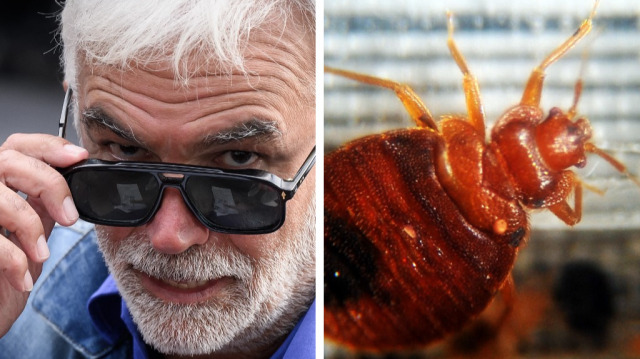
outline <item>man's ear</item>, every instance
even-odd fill
[[[65,79],[62,84],[64,92],[66,93],[66,90],[67,92],[69,86],[67,81]]]

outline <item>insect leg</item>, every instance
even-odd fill
[[[424,128],[429,128],[437,131],[437,126],[429,110],[420,98],[410,86],[390,80],[345,70],[337,69],[325,66],[324,68],[325,72],[334,74],[367,84],[390,89],[394,91],[403,104],[405,108],[411,117],[418,126]]]
[[[582,212],[582,184],[575,178],[573,183],[574,187],[574,205],[573,210],[569,205],[566,199],[561,202],[549,207],[549,210],[560,219],[568,225],[572,226],[576,224],[581,220]]]
[[[448,35],[447,44],[453,58],[463,75],[463,87],[469,120],[469,121],[484,140],[485,136],[485,120],[484,111],[482,105],[478,82],[469,69],[465,59],[457,47],[457,46],[453,37],[454,27],[451,12],[447,12],[448,24]]]
[[[532,71],[524,91],[520,104],[539,107],[542,88],[545,75],[544,72],[548,66],[555,62],[567,53],[572,48],[576,45],[576,43],[589,33],[592,27],[592,20],[595,15],[599,1],[596,0],[589,16],[580,26],[574,34],[562,44],[554,50]]]
[[[586,47],[582,54],[582,58],[579,75],[577,80],[574,86],[574,97],[572,105],[567,112],[567,118],[572,119],[576,116],[578,103],[582,93],[583,87],[583,79],[588,58],[588,52],[589,46]]]

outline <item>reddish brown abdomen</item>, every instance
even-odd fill
[[[359,139],[325,157],[325,311],[325,335],[329,339],[351,347],[374,350],[406,349],[423,346],[461,328],[468,320],[486,307],[511,270],[516,250],[512,247],[492,240],[491,236],[470,226],[441,187],[435,174],[434,160],[442,147],[442,139],[432,132],[420,129],[407,129]]]

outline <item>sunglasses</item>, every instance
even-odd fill
[[[254,169],[233,170],[177,164],[144,162],[117,162],[89,159],[67,168],[59,169],[68,184],[81,219],[96,224],[121,227],[139,226],[151,221],[160,206],[163,192],[168,187],[178,188],[190,211],[208,228],[216,232],[239,234],[259,234],[275,232],[285,221],[286,202],[292,198],[304,179],[315,163],[315,146],[292,180],[286,180],[268,172]],[[65,96],[59,128],[59,136],[64,137],[72,93],[70,88]]]

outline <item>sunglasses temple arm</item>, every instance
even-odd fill
[[[315,151],[317,151],[315,145],[313,149],[300,169],[291,181],[287,181],[284,183],[292,187],[285,190],[287,200],[292,198],[299,187],[306,177],[309,171],[311,170],[315,163],[316,157]]]
[[[64,138],[65,138],[66,132],[67,121],[68,111],[68,106],[72,95],[72,91],[70,87],[67,90],[63,103],[62,110],[59,123],[58,136]]]

